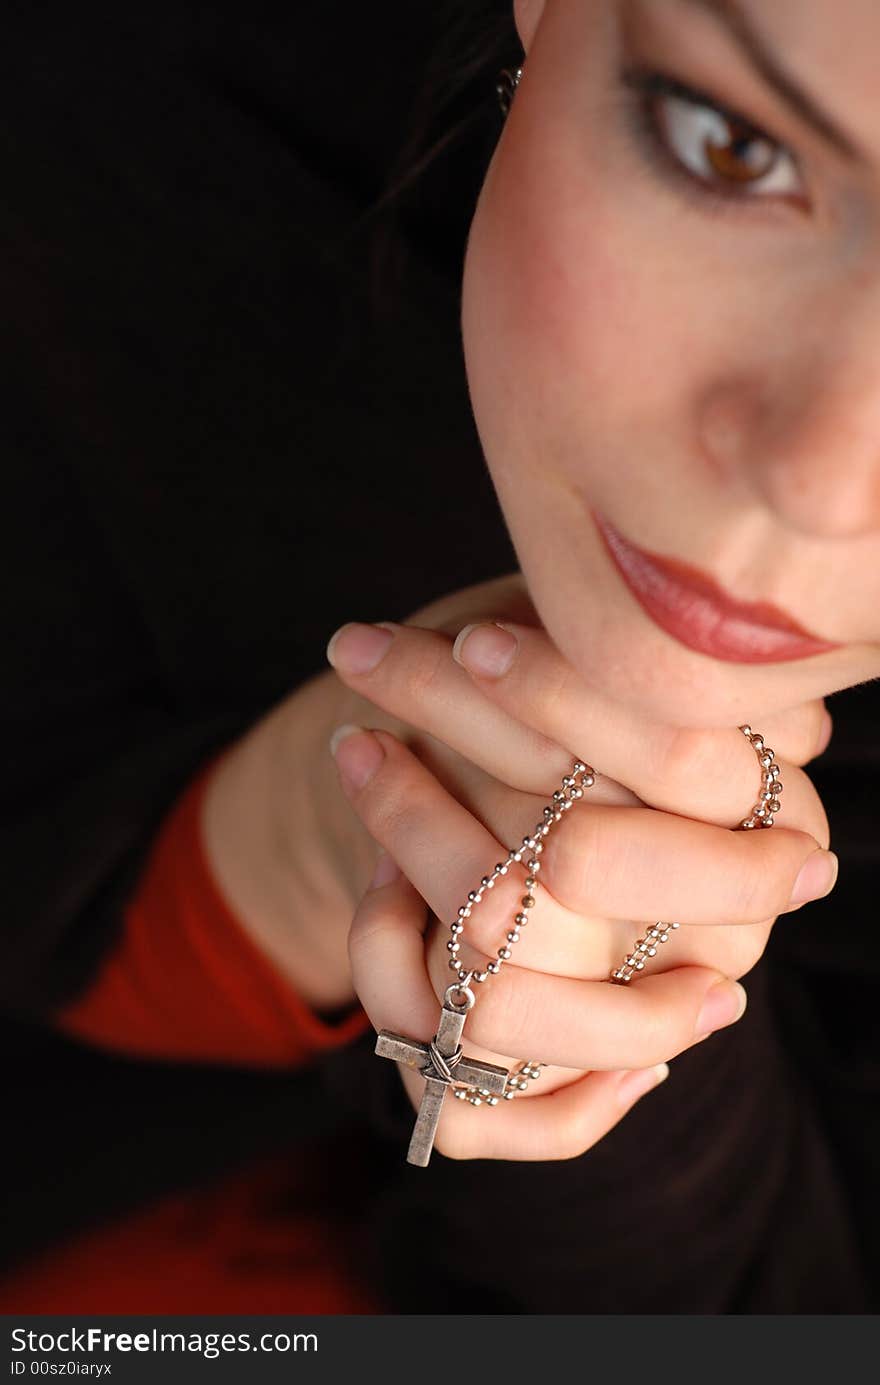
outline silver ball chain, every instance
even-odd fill
[[[544,807],[542,819],[518,847],[509,849],[506,861],[496,864],[492,874],[482,877],[479,888],[471,891],[450,925],[451,939],[446,945],[450,953],[449,968],[456,972],[459,989],[468,995],[471,981],[482,985],[511,959],[513,946],[521,940],[521,930],[529,923],[529,911],[534,908],[544,842],[551,829],[583,796],[584,790],[596,784],[596,772],[582,760],[575,760],[569,774],[563,777],[561,788],[552,792],[553,803]],[[500,877],[506,876],[512,865],[521,863],[526,855],[525,894],[521,898],[505,941],[483,970],[465,970],[458,961],[465,921]],[[738,824],[738,831],[771,827],[780,808],[779,796],[783,790],[780,768],[762,736],[745,724],[738,728],[753,747],[762,770],[762,787],[750,814]],[[546,1064],[527,1060],[509,1075],[503,1097],[494,1096],[484,1089],[452,1082],[453,1096],[474,1106],[496,1107],[500,1099],[512,1100],[538,1078]],[[611,983],[627,985],[641,970],[680,924],[657,922],[647,929],[644,938],[637,939],[630,953],[608,978]]]

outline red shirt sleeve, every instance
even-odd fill
[[[322,1018],[307,1006],[246,933],[220,891],[210,869],[201,834],[201,805],[210,775],[221,756],[216,756],[196,775],[167,816],[159,832],[137,888],[126,909],[123,937],[116,949],[107,956],[88,991],[55,1014],[56,1026],[74,1038],[138,1057],[279,1067],[304,1065],[322,1052],[347,1044],[369,1028],[369,1019],[359,1005],[334,1024]]]

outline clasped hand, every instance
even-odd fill
[[[544,848],[537,904],[510,960],[481,986],[465,1034],[468,1055],[509,1066],[523,1057],[549,1065],[527,1093],[484,1114],[447,1100],[435,1147],[450,1157],[553,1159],[578,1155],[606,1133],[666,1072],[666,1060],[741,1017],[746,993],[735,983],[762,955],[775,917],[831,890],[837,873],[824,809],[802,766],[821,751],[827,720],[821,701],[755,723],[775,751],[785,787],[780,822],[770,831],[731,831],[755,803],[761,778],[754,753],[737,729],[694,730],[648,724],[598,695],[551,644],[516,575],[446,598],[404,624],[343,626],[327,655],[351,694],[352,723],[376,727],[378,707],[414,730],[404,738],[376,728],[335,737],[340,784],[355,814],[403,872],[363,895],[351,924],[349,952],[355,989],[374,1026],[428,1040],[437,1026],[438,1001],[451,981],[448,925],[471,889],[529,832],[576,757],[595,767],[598,781],[550,832]],[[513,868],[473,912],[461,940],[460,961],[479,970],[504,946],[526,873]],[[631,986],[606,984],[645,924],[660,920],[682,925]],[[462,609],[479,610],[481,596],[487,620],[460,634]],[[418,1073],[401,1073],[415,1106],[424,1086]]]

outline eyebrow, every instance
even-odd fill
[[[858,146],[791,76],[786,72],[735,0],[685,0],[688,4],[708,12],[723,23],[769,86],[779,95],[800,118],[847,160],[858,161],[864,158]]]

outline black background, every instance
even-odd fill
[[[462,244],[476,189],[499,124],[489,81],[464,138],[385,217],[374,210],[409,129],[430,53],[447,34],[446,6],[321,4],[135,4],[13,7],[0,56],[2,434],[5,673],[0,689],[7,748],[3,808],[3,1050],[7,1057],[4,1211],[7,1264],[73,1230],[347,1121],[360,1132],[372,1180],[367,1225],[393,1228],[378,1236],[387,1280],[405,1312],[422,1303],[401,1247],[431,1239],[423,1269],[444,1312],[470,1287],[444,1242],[446,1207],[461,1199],[489,1311],[793,1311],[860,1311],[877,1276],[878,1228],[872,1181],[878,1146],[876,860],[877,691],[869,686],[831,700],[836,736],[816,770],[842,863],[834,896],[781,921],[751,989],[749,1021],[679,1060],[673,1080],[590,1159],[563,1166],[433,1165],[430,1185],[398,1172],[400,1096],[363,1045],[303,1076],[136,1062],[95,1053],[52,1033],[51,1008],[84,987],[119,931],[123,907],[162,815],[203,760],[323,664],[327,637],[345,619],[400,619],[434,596],[516,567],[470,417],[457,322]],[[484,1208],[522,1207],[532,1226],[521,1248],[502,1232],[489,1248],[476,1230]],[[709,1129],[725,1159],[678,1186],[698,1129]],[[326,1098],[362,1074],[363,1095],[340,1113]],[[674,1231],[689,1214],[699,1233],[680,1249]],[[733,1268],[713,1279],[705,1267],[727,1255]],[[766,1198],[754,1197],[754,1167],[762,1168]],[[569,1250],[552,1230],[563,1223],[572,1230]]]

